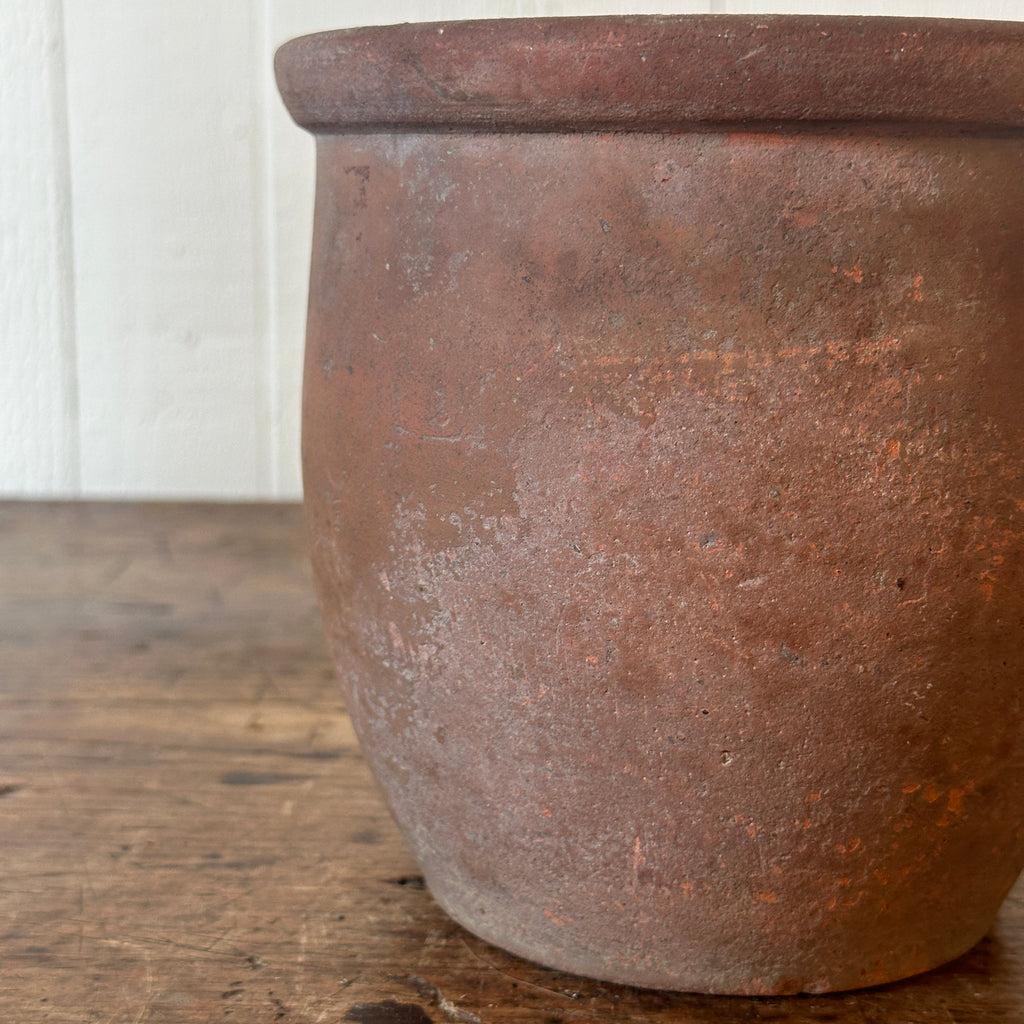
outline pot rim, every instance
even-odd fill
[[[943,19],[793,15],[616,15],[418,23],[328,31],[294,39],[280,47],[274,60],[278,85],[293,120],[313,133],[428,131],[545,132],[669,131],[710,129],[803,130],[832,126],[963,132],[999,131],[1024,132],[1024,23]]]

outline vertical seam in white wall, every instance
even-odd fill
[[[61,225],[63,236],[57,248],[59,262],[56,270],[64,300],[60,346],[62,361],[62,389],[64,393],[68,451],[68,477],[62,490],[69,496],[81,496],[81,434],[77,329],[77,302],[74,269],[74,196],[72,190],[68,85],[66,49],[66,26],[63,0],[54,0],[54,24],[57,30],[56,50],[48,64],[54,108],[52,121],[56,187],[55,192],[55,223]]]
[[[270,119],[274,99],[271,57],[271,0],[263,0],[258,9],[258,28],[254,50],[259,66],[254,69],[254,122],[259,133],[259,144],[256,156],[255,186],[258,197],[254,243],[258,250],[254,255],[256,286],[256,321],[263,352],[263,361],[267,439],[265,456],[268,462],[270,494],[275,498],[281,495],[281,476],[282,414],[280,398],[281,374],[278,325],[278,280],[274,230],[277,208],[274,184],[273,141]]]
[[[252,484],[253,496],[257,500],[270,498],[275,494],[274,443],[274,371],[272,365],[269,295],[271,284],[267,238],[269,216],[267,208],[268,197],[265,136],[267,116],[263,68],[266,28],[266,0],[252,7],[248,20],[248,46],[251,64],[248,69],[249,87],[249,160],[252,184],[252,260],[253,358],[256,370],[253,434],[255,446],[255,479]]]

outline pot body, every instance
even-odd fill
[[[713,127],[683,132],[370,132],[321,135],[304,406],[304,469],[313,558],[328,637],[364,751],[437,901],[466,928],[506,949],[556,968],[645,987],[751,994],[847,989],[901,978],[959,956],[984,934],[1024,863],[1021,652],[1024,647],[1024,194],[1024,141],[1014,132],[837,129],[728,130]]]

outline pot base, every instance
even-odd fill
[[[870,935],[859,950],[832,950],[839,959],[826,964],[819,945],[821,934],[804,925],[788,941],[774,930],[770,941],[752,930],[749,910],[739,907],[734,934],[726,934],[726,928],[710,929],[698,914],[692,923],[676,920],[669,935],[658,935],[658,928],[628,915],[613,920],[601,915],[590,928],[578,921],[558,917],[546,908],[517,905],[504,915],[494,903],[487,909],[487,898],[468,898],[461,889],[462,903],[446,898],[451,884],[437,884],[427,877],[427,884],[433,898],[451,918],[483,941],[542,967],[607,982],[648,989],[699,994],[760,997],[845,992],[897,982],[950,963],[969,951],[985,936],[986,923],[979,923],[976,934],[964,935],[961,922],[954,923],[952,932],[942,936],[928,935],[908,945],[905,933],[897,938],[901,945],[879,953],[876,937]],[[532,916],[539,929],[530,933],[522,926]]]

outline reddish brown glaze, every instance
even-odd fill
[[[491,94],[494,116],[479,113],[481,51],[452,49],[443,93],[464,73],[473,114],[414,133],[431,105],[398,75],[389,91],[397,130],[383,131],[380,94],[340,100],[335,53],[355,53],[353,77],[416,65],[409,53],[441,33],[436,25],[335,34],[290,44],[278,70],[300,118],[321,132],[304,408],[306,500],[325,626],[365,751],[439,903],[477,935],[550,966],[643,986],[750,994],[844,989],[894,980],[953,958],[979,939],[1024,863],[1024,789],[1020,651],[1024,648],[1024,362],[1024,138],[1005,95],[985,130],[973,99],[930,92],[913,74],[887,109],[917,123],[830,125],[824,98],[801,128],[794,84],[784,126],[775,93],[759,116],[737,70],[710,75],[709,123],[678,131],[637,119],[628,131],[600,132],[601,76],[578,131],[532,133]],[[773,19],[753,74],[761,94],[773,58],[785,74],[809,39],[847,42],[874,73],[893,64],[865,47],[898,37],[940,40],[945,61],[964,37],[961,72],[977,85],[980,37],[1018,55],[999,80],[1024,84],[1020,27],[788,18]],[[750,41],[761,19],[611,19],[506,24],[511,67],[527,37],[561,55],[577,48],[566,88],[578,95],[593,40],[698,39],[722,59],[722,37]],[[501,75],[550,115],[557,86]],[[452,25],[446,38],[503,40],[498,27]],[[614,77],[610,102],[619,128],[628,85]],[[741,128],[724,129],[733,95],[746,96]],[[361,133],[339,104],[372,106]],[[844,79],[840,120],[854,117],[853,81]],[[673,58],[693,80],[696,44]],[[828,71],[822,56],[806,61],[818,79]],[[939,86],[959,73],[944,64]]]

